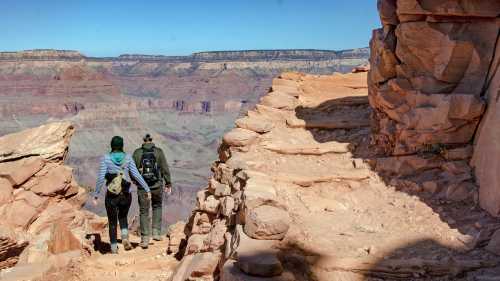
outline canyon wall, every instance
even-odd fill
[[[125,139],[125,149],[130,152],[140,145],[142,137],[147,132],[153,134],[155,142],[166,151],[173,175],[175,194],[167,199],[171,211],[165,211],[165,219],[170,223],[186,217],[193,206],[196,192],[209,176],[209,164],[217,157],[216,151],[220,137],[233,126],[233,122],[240,114],[253,106],[261,96],[267,93],[273,77],[284,70],[296,70],[315,73],[330,73],[334,71],[349,71],[357,65],[366,64],[368,56],[368,48],[341,51],[289,50],[265,51],[207,52],[178,57],[137,55],[123,55],[116,58],[97,58],[87,57],[73,51],[39,50],[19,52],[0,53],[0,135],[14,132],[56,120],[70,120],[77,129],[70,148],[68,163],[73,169],[79,183],[85,186],[94,186],[99,157],[109,149],[109,141],[113,135],[122,135]],[[104,209],[100,206],[93,211],[103,213]]]
[[[370,103],[374,109],[373,118],[374,142],[384,155],[397,156],[428,153],[445,155],[452,150],[469,150],[475,136],[476,141],[473,165],[476,169],[476,175],[480,184],[480,205],[494,215],[500,215],[500,198],[496,194],[500,188],[497,173],[493,172],[499,153],[495,147],[498,142],[498,131],[495,126],[498,86],[498,49],[500,2],[495,0],[479,1],[445,1],[383,0],[378,5],[383,28],[374,30],[371,42],[371,69],[369,77],[369,93]],[[482,127],[476,135],[480,121]],[[489,112],[483,117],[486,107]],[[470,160],[470,152],[465,160]],[[486,153],[490,158],[486,161]]]

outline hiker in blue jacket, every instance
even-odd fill
[[[107,190],[105,198],[105,206],[107,214],[109,227],[109,234],[111,247],[111,251],[114,255],[118,252],[117,237],[117,225],[120,224],[122,244],[125,250],[130,250],[132,247],[129,241],[127,216],[129,211],[132,199],[130,191],[131,181],[132,177],[146,192],[149,199],[151,195],[149,187],[139,172],[131,156],[126,154],[123,149],[124,144],[122,136],[114,136],[111,141],[111,152],[102,157],[100,164],[96,186],[94,193],[94,204],[97,204],[98,196],[104,184],[106,184]]]

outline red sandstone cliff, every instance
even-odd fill
[[[383,28],[374,31],[371,43],[371,69],[369,77],[370,101],[374,109],[375,140],[379,147],[388,155],[405,155],[419,153],[437,153],[457,149],[467,149],[474,142],[474,155],[472,163],[480,186],[479,198],[481,206],[496,216],[500,215],[500,187],[498,174],[500,149],[498,149],[499,133],[496,123],[498,119],[499,55],[499,25],[500,2],[495,0],[483,1],[443,1],[386,0],[378,2]],[[483,115],[486,107],[487,114]]]
[[[52,268],[63,267],[73,258],[88,255],[95,249],[86,235],[100,232],[105,227],[105,223],[93,214],[81,209],[87,198],[85,190],[77,184],[73,177],[71,168],[65,166],[63,162],[67,155],[69,142],[74,130],[70,123],[62,122],[47,125],[0,137],[0,215],[3,219],[0,223],[0,269],[15,266],[23,269],[18,271],[14,270],[2,277],[8,278],[31,278],[23,275],[25,274],[36,276]]]

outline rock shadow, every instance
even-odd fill
[[[491,238],[492,234],[500,228],[500,222],[478,206],[477,191],[475,196],[469,196],[455,200],[450,200],[450,186],[453,182],[448,178],[443,178],[443,171],[441,166],[419,169],[409,173],[390,173],[378,169],[377,161],[388,156],[371,144],[371,109],[366,98],[363,100],[357,97],[345,97],[324,102],[315,107],[297,107],[295,111],[296,117],[303,121],[303,127],[310,132],[314,139],[319,143],[333,142],[349,143],[349,149],[354,158],[360,159],[368,168],[376,173],[385,184],[395,187],[396,191],[403,192],[416,197],[430,207],[450,228],[458,230],[464,238],[463,246],[459,251],[465,251],[465,254],[460,254],[457,249],[446,247],[433,240],[419,241],[409,245],[403,245],[395,249],[389,254],[373,264],[375,269],[385,266],[384,259],[396,257],[401,253],[406,253],[406,258],[412,257],[422,259],[430,252],[423,252],[421,256],[414,254],[420,249],[436,249],[449,254],[437,257],[437,260],[459,257],[465,257],[489,255],[483,248]],[[448,162],[440,151],[431,150],[414,156],[442,163]],[[425,269],[422,273],[413,271],[412,276],[401,278],[399,273],[394,276],[394,280],[419,280],[423,278],[427,280],[463,280],[461,279],[426,279]],[[427,181],[436,182],[435,186],[426,187],[419,184]],[[384,274],[383,280],[389,280],[390,274]],[[465,181],[473,183],[474,179],[471,171],[471,178]],[[422,264],[424,270],[428,265]],[[445,270],[437,268],[436,271]],[[428,257],[432,260],[436,258]],[[430,266],[435,266],[432,262]]]

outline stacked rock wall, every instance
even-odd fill
[[[282,108],[285,113],[292,114],[293,110],[299,103],[296,97],[298,84],[295,80],[300,79],[301,75],[288,73],[292,78],[274,79],[271,93],[261,99],[261,106],[248,112],[247,116],[236,120],[236,128],[225,134],[219,150],[219,160],[212,165],[213,174],[206,188],[198,192],[196,207],[186,225],[180,224],[173,227],[170,232],[170,243],[169,252],[183,258],[170,280],[174,281],[197,280],[291,280],[278,257],[277,243],[284,238],[290,227],[291,218],[285,205],[279,200],[271,179],[267,176],[251,170],[247,167],[249,162],[240,158],[263,136],[273,130],[275,122],[284,123],[283,116],[276,118],[280,121],[273,120],[273,111],[282,112],[277,108]],[[184,225],[184,232],[179,230]],[[178,241],[185,238],[184,243]]]
[[[86,235],[101,230],[105,227],[105,221],[99,219],[93,214],[81,209],[87,198],[86,191],[76,183],[73,177],[71,168],[64,165],[63,161],[67,153],[69,141],[74,130],[70,123],[63,122],[50,124],[9,135],[0,138],[0,215],[3,219],[0,223],[0,269],[13,266],[18,263],[25,265],[48,264],[52,260],[58,260],[90,253],[93,249],[91,242],[86,239]]]
[[[373,108],[373,140],[382,153],[389,156],[402,156],[416,154],[442,154],[447,161],[449,154],[460,153],[460,161],[469,161],[472,154],[471,144],[476,137],[473,165],[480,185],[479,198],[482,207],[494,215],[500,215],[498,164],[499,153],[498,146],[498,98],[498,53],[500,2],[495,0],[436,1],[398,0],[379,0],[378,5],[383,28],[374,30],[371,42],[371,70],[368,78],[370,103]],[[487,115],[482,118],[487,107]]]

